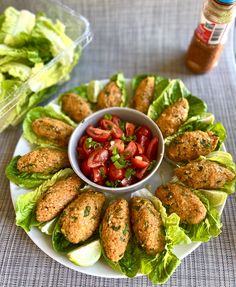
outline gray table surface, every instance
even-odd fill
[[[217,119],[225,125],[228,135],[226,146],[229,152],[236,156],[236,143],[235,139],[236,127],[236,78],[235,63],[233,53],[233,31],[232,31],[218,67],[209,74],[200,76],[193,75],[185,68],[184,61],[185,52],[200,15],[201,1],[197,0],[167,0],[163,1],[153,0],[144,1],[140,0],[121,0],[117,1],[107,0],[66,0],[63,2],[87,17],[91,22],[94,33],[94,39],[84,52],[81,61],[74,71],[70,82],[63,86],[63,89],[94,79],[102,79],[107,78],[116,71],[123,71],[126,77],[131,77],[135,74],[149,72],[155,73],[172,78],[181,78],[192,92],[206,101],[210,111],[214,113]],[[42,252],[28,237],[22,229],[15,227],[15,217],[9,191],[9,183],[4,174],[5,167],[10,160],[15,146],[21,133],[21,127],[6,130],[0,136],[0,172],[1,176],[0,189],[0,286],[90,286],[154,286],[144,277],[129,279],[108,279],[91,276],[71,270],[54,261]],[[182,261],[182,263],[170,280],[165,286],[207,286],[221,287],[236,286],[236,207],[235,194],[228,199],[222,216],[223,224],[222,235],[201,246]]]

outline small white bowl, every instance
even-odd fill
[[[113,194],[133,192],[145,186],[156,172],[162,161],[164,153],[164,142],[162,134],[155,122],[144,114],[136,110],[128,108],[113,107],[113,108],[102,109],[86,118],[80,123],[74,131],[70,138],[68,150],[69,158],[71,165],[75,173],[85,182],[96,190],[104,192],[113,193]],[[76,148],[78,144],[80,138],[84,135],[86,128],[90,125],[97,126],[98,122],[105,114],[109,114],[118,116],[122,120],[131,122],[139,126],[143,125],[147,126],[151,130],[153,137],[158,137],[158,151],[156,157],[157,162],[155,167],[146,177],[136,183],[126,187],[112,187],[102,186],[95,183],[85,176],[82,172],[79,165],[79,160]]]

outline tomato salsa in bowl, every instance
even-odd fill
[[[88,184],[98,190],[114,193],[118,193],[131,192],[143,187],[156,172],[163,158],[164,152],[164,143],[162,135],[157,125],[152,120],[142,113],[133,109],[113,107],[101,110],[93,114],[80,123],[73,133],[69,143],[69,157],[72,167],[78,176]]]

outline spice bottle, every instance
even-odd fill
[[[196,73],[205,73],[209,71],[217,65],[222,51],[227,38],[227,35],[230,27],[233,22],[235,14],[235,4],[236,0],[206,0],[204,3],[200,22],[198,26],[195,31],[187,53],[186,64],[189,69]]]

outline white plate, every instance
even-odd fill
[[[76,271],[87,274],[97,276],[109,278],[125,278],[125,276],[117,272],[112,269],[101,259],[94,265],[90,267],[80,267],[73,264],[68,260],[65,256],[58,253],[53,250],[50,236],[46,235],[41,232],[36,228],[32,228],[32,230],[27,234],[36,245],[45,253],[50,257],[65,266]],[[163,161],[158,171],[157,175],[153,177],[149,184],[151,185],[151,191],[154,192],[158,186],[165,183],[169,181],[173,174],[173,166],[169,163],[164,160]],[[186,244],[177,246],[174,248],[174,252],[180,260],[182,259],[199,247],[201,243],[196,243]],[[13,156],[19,155],[23,155],[27,153],[32,150],[32,146],[21,136],[16,146]],[[14,184],[10,182],[10,189],[12,201],[15,209],[16,200],[19,195],[26,193],[29,191],[18,187]],[[128,89],[130,90],[130,82],[131,81],[127,80]],[[224,205],[220,206],[220,212],[222,212]],[[107,81],[107,80],[101,81],[104,85]],[[51,102],[55,105],[56,100]]]

